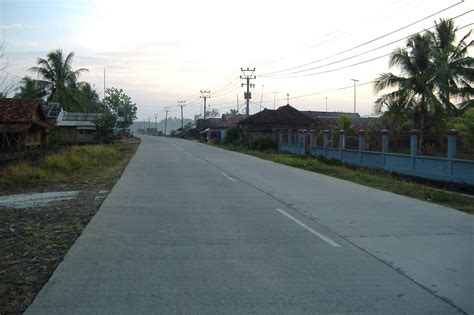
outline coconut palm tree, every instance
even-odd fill
[[[456,36],[458,29],[454,24],[453,19],[449,20],[441,19],[435,26],[434,32],[428,33],[432,36],[433,50],[433,66],[435,70],[435,75],[434,82],[437,93],[442,103],[448,117],[452,117],[457,110],[456,106],[452,102],[453,98],[464,97],[471,98],[474,92],[471,86],[474,76],[474,72],[473,67],[474,63],[474,59],[468,55],[468,49],[473,46],[473,41],[468,42],[471,32],[470,30],[460,41],[456,43]]]
[[[434,88],[434,68],[431,61],[432,53],[432,43],[430,34],[426,33],[424,34],[417,34],[409,38],[405,48],[399,48],[395,49],[390,58],[390,67],[397,66],[402,74],[398,75],[390,72],[381,74],[375,81],[374,85],[374,89],[377,93],[387,89],[396,89],[380,98],[379,102],[387,99],[398,100],[399,109],[412,108],[412,118],[415,127],[426,131],[429,125],[428,122],[430,112],[436,112],[440,104],[433,92]],[[380,103],[378,106],[384,105]]]
[[[80,74],[88,70],[84,68],[73,70],[71,65],[74,55],[71,51],[66,57],[61,49],[49,53],[46,59],[40,57],[37,62],[37,66],[29,69],[35,72],[42,78],[42,82],[48,87],[49,92],[48,101],[57,102],[61,104],[68,111],[80,110],[80,104],[74,96],[73,90],[77,87],[77,79]]]
[[[83,110],[87,112],[103,112],[103,106],[100,100],[99,95],[95,89],[96,87],[87,82],[81,82],[77,84],[77,88],[74,93],[75,99],[77,99],[81,105]]]
[[[45,97],[47,93],[46,88],[42,81],[35,80],[30,77],[26,76],[21,80],[18,93],[16,93],[15,98],[43,98]]]

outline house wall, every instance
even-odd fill
[[[78,130],[74,127],[62,127],[60,128],[59,129],[59,133],[62,140],[66,143],[95,143],[97,142],[96,131],[92,130]]]

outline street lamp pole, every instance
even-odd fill
[[[356,83],[360,80],[355,79],[351,79],[354,83],[354,113],[356,113]]]

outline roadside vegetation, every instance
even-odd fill
[[[294,155],[277,151],[276,146],[272,139],[268,137],[255,138],[248,146],[244,142],[241,134],[236,128],[227,134],[230,135],[220,146],[222,148],[235,151],[278,163],[346,180],[367,186],[434,203],[457,209],[469,213],[474,214],[474,192],[472,186],[468,186],[416,179],[405,176],[392,174],[384,171],[359,168],[344,165],[338,161],[312,157]]]
[[[65,183],[80,183],[88,178],[93,174],[98,178],[117,168],[123,167],[129,160],[131,156],[136,150],[136,145],[126,144],[120,144],[116,145],[92,145],[63,147],[56,152],[47,155],[41,160],[35,163],[24,161],[7,166],[0,170],[0,191],[6,190],[6,191],[18,188],[24,189],[49,185]]]
[[[0,251],[2,258],[0,262],[0,314],[22,314],[31,303],[100,206],[104,199],[117,181],[138,147],[138,143],[128,144],[71,146],[64,147],[35,160],[10,165],[0,169],[0,195],[58,191],[78,191],[78,196],[69,200],[57,201],[42,205],[33,205],[22,209],[0,207]]]

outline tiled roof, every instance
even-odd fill
[[[316,119],[337,119],[342,115],[348,117],[352,119],[360,118],[360,116],[358,113],[338,112],[333,112],[313,111],[302,111],[300,112],[311,118]]]
[[[30,123],[36,110],[40,108],[39,112],[43,119],[45,119],[45,116],[41,106],[40,106],[42,101],[39,99],[19,99],[5,98],[0,100],[0,122],[7,123]]]
[[[240,122],[238,123],[241,125],[265,124],[268,125],[281,125],[302,126],[306,126],[316,124],[316,121],[289,105],[280,107],[276,110],[272,110],[266,109],[262,111],[248,117]]]

